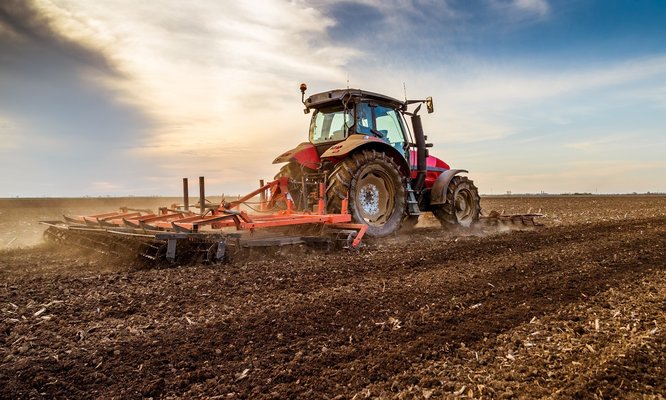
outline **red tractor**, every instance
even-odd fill
[[[500,225],[542,226],[533,220],[542,214],[502,215],[496,212],[481,217],[478,191],[470,179],[459,174],[468,171],[450,168],[444,161],[428,155],[428,147],[418,112],[424,102],[429,113],[433,112],[433,99],[400,101],[380,94],[354,89],[334,90],[305,97],[306,86],[302,84],[301,91],[306,114],[313,110],[308,141],[276,158],[273,163],[285,163],[275,180],[234,201],[211,204],[206,201],[203,176],[199,180],[199,210],[190,210],[187,178],[183,178],[183,203],[160,208],[157,213],[123,207],[119,211],[73,217],[65,217],[65,221],[40,221],[47,226],[44,237],[59,243],[69,243],[86,248],[95,248],[104,254],[122,254],[133,251],[154,262],[182,263],[201,260],[216,263],[229,259],[229,251],[238,256],[245,248],[302,244],[318,246],[324,243],[345,248],[358,248],[364,235],[379,237],[389,235],[405,225],[413,226],[424,211],[431,211],[444,226],[470,226],[478,221],[492,227]],[[262,209],[257,213],[249,213],[240,207],[259,194]],[[411,131],[407,125],[405,115],[411,120]],[[411,113],[407,107],[418,104]]]
[[[301,244],[319,246],[323,244],[344,248],[358,249],[365,234],[377,237],[393,234],[402,226],[413,226],[424,211],[431,211],[444,226],[470,226],[478,222],[491,227],[509,225],[522,227],[543,226],[534,220],[539,214],[503,215],[494,211],[487,216],[480,216],[480,201],[477,189],[470,179],[459,174],[468,171],[450,168],[444,161],[428,155],[428,147],[418,112],[424,102],[429,113],[433,112],[433,99],[400,101],[380,94],[354,89],[334,90],[305,97],[306,86],[302,83],[301,90],[306,113],[313,111],[308,140],[276,158],[273,163],[285,163],[274,180],[233,201],[213,204],[206,201],[203,176],[199,178],[199,210],[190,210],[188,180],[183,177],[183,203],[160,208],[157,213],[123,207],[118,211],[72,217],[65,217],[65,221],[40,221],[49,228],[44,233],[46,238],[55,242],[96,249],[104,254],[123,254],[133,251],[153,262],[185,263],[202,261],[218,263],[241,254],[245,248]],[[258,195],[261,206],[257,213],[250,213],[240,207]],[[411,131],[406,122],[406,115],[411,121]],[[407,110],[412,104],[419,104],[411,111]]]
[[[347,198],[353,221],[367,225],[367,234],[376,237],[386,236],[395,232],[402,226],[413,226],[424,211],[431,211],[445,227],[458,225],[468,227],[479,220],[480,208],[478,191],[471,180],[459,174],[468,172],[461,169],[451,169],[447,163],[428,154],[429,144],[423,130],[419,110],[424,102],[429,114],[434,111],[432,99],[402,101],[380,94],[357,89],[338,89],[312,95],[305,99],[306,84],[301,84],[301,92],[306,114],[313,110],[309,132],[309,140],[278,156],[272,163],[286,163],[275,178],[289,177],[289,195],[296,209],[303,211],[311,210],[316,202],[321,181],[325,183],[327,208],[330,213],[341,213],[342,200]],[[413,111],[407,111],[411,104],[419,104]],[[411,130],[406,122],[407,116],[411,121]]]

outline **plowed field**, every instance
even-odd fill
[[[427,218],[413,232],[369,243],[358,253],[330,253],[302,248],[287,248],[220,266],[204,265],[158,269],[128,261],[110,260],[75,250],[49,247],[46,243],[0,251],[0,398],[269,398],[338,399],[389,398],[517,398],[554,397],[569,398],[666,397],[666,196],[516,197],[482,199],[484,209],[511,212],[543,211],[546,226],[537,230],[471,234],[443,231]],[[27,218],[56,216],[72,204],[37,210],[2,209],[3,215],[15,218],[14,235],[40,234]],[[1,244],[13,239],[2,236]]]

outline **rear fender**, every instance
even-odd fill
[[[403,176],[408,177],[410,169],[408,162],[402,154],[392,146],[384,141],[376,137],[367,135],[355,134],[349,136],[346,140],[334,145],[325,151],[321,156],[322,159],[328,158],[335,160],[340,160],[344,158],[349,154],[357,150],[364,149],[372,149],[389,155],[396,163],[400,168]]]
[[[447,200],[447,196],[446,196],[448,187],[453,177],[461,173],[468,173],[468,171],[463,169],[452,169],[442,172],[434,183],[431,189],[431,205],[438,205],[445,204]]]
[[[273,164],[277,164],[287,162],[296,162],[307,168],[314,169],[318,169],[320,161],[320,158],[314,145],[309,142],[303,142],[296,147],[278,156],[273,162]]]

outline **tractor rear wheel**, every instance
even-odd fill
[[[449,227],[458,226],[469,227],[479,220],[480,208],[480,198],[478,194],[478,190],[471,180],[466,177],[459,176],[455,176],[448,185],[446,196],[446,203],[438,206],[432,211],[444,228]]]
[[[367,236],[381,237],[394,233],[400,226],[406,205],[405,192],[402,176],[397,165],[392,158],[383,153],[372,150],[364,150],[352,154],[338,164],[328,178],[327,199],[329,212],[337,213],[341,211],[342,200],[348,196],[349,202],[349,211],[354,222],[368,225]]]

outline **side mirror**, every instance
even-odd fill
[[[434,108],[432,96],[431,98],[430,96],[426,98],[425,102],[427,110],[427,111],[429,114],[434,112]]]

